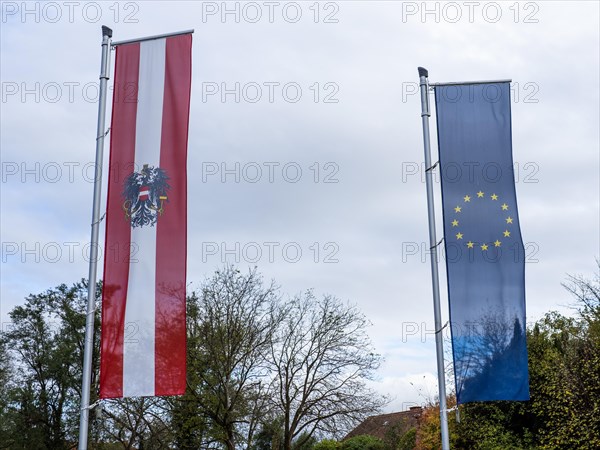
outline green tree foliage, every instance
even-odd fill
[[[392,450],[413,450],[416,445],[416,436],[417,432],[416,428],[412,428],[400,436],[397,442],[396,446],[392,447]]]
[[[527,404],[520,402],[488,402],[486,403],[470,403],[460,407],[460,422],[455,424],[456,430],[451,436],[453,447],[459,449],[513,450],[533,448],[532,436],[528,430],[530,422],[527,412]],[[450,414],[451,423],[455,422],[455,414]]]
[[[341,449],[341,445],[338,441],[330,439],[325,439],[321,441],[314,445],[313,450],[339,450]]]
[[[535,362],[530,369],[532,387],[531,410],[536,419],[535,430],[538,437],[539,448],[544,449],[560,448],[569,449],[600,448],[600,335],[598,331],[598,320],[577,320],[554,314],[549,314],[536,324],[530,335],[530,358]]]
[[[346,440],[341,443],[340,450],[386,450],[385,443],[381,439],[368,435],[359,435]]]
[[[283,419],[279,417],[271,421],[264,421],[259,432],[255,435],[253,445],[249,448],[252,450],[284,450],[284,442]],[[313,437],[303,432],[295,441],[293,441],[291,446],[292,450],[313,450],[317,440]]]
[[[3,334],[0,334],[0,449],[9,448],[12,440],[11,432],[12,432],[9,410],[10,402],[8,397],[11,389],[10,381],[13,375],[13,367],[8,352]]]
[[[283,419],[279,417],[270,420],[264,420],[258,433],[255,435],[253,444],[251,448],[253,450],[283,450]]]
[[[85,314],[87,303],[87,284],[82,281],[70,287],[64,284],[37,295],[30,295],[23,306],[17,306],[10,312],[11,324],[2,337],[9,358],[15,360],[14,381],[6,394],[7,402],[5,409],[11,432],[5,430],[11,448],[62,449],[67,448],[69,442],[76,439],[78,421],[84,339]],[[98,370],[98,351],[94,355],[92,387],[96,385]],[[96,317],[96,327],[99,323],[99,313]],[[94,348],[98,349],[97,336]],[[92,402],[96,398],[92,391]],[[3,429],[9,428],[4,424]]]
[[[386,450],[412,450],[416,444],[416,428],[411,428],[403,419],[393,425],[388,425],[383,440]]]

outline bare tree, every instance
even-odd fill
[[[264,287],[261,278],[254,270],[244,274],[229,266],[217,272],[204,286],[198,300],[197,321],[190,329],[191,339],[196,342],[196,349],[191,349],[195,358],[188,370],[188,381],[192,376],[197,379],[190,391],[211,423],[212,437],[230,450],[234,450],[238,444],[246,444],[250,442],[260,416],[264,411],[257,407],[264,402],[265,393],[262,381],[266,373],[266,360],[272,335],[277,324],[275,310],[278,300],[274,284]]]
[[[580,275],[568,275],[568,279],[566,283],[561,283],[565,289],[573,295],[576,300],[576,304],[575,308],[584,319],[590,323],[600,319],[600,258],[595,261],[598,269],[593,279],[588,279]]]
[[[164,402],[161,398],[153,397],[142,397],[138,398],[123,398],[103,401],[102,408],[100,414],[103,431],[108,441],[117,442],[122,445],[124,449],[155,449],[168,448],[171,438]]]
[[[283,419],[284,449],[290,450],[293,443],[300,446],[313,435],[328,434],[339,435],[382,407],[387,400],[366,387],[366,383],[380,365],[381,357],[375,353],[366,332],[368,321],[356,307],[350,306],[331,296],[325,296],[318,301],[311,290],[295,298],[285,307],[284,319],[271,345],[271,358],[274,394],[273,398]]]

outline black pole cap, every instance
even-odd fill
[[[102,26],[102,37],[107,36],[108,38],[112,38],[113,34],[113,33],[112,29],[106,26]]]
[[[428,77],[428,70],[422,67],[418,67],[418,72],[420,77],[425,76],[423,77]]]

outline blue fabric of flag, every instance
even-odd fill
[[[451,330],[457,400],[459,404],[476,401],[511,400],[529,400],[529,392],[525,304],[525,253],[519,225],[512,154],[510,87],[508,82],[435,86],[435,94],[442,194],[445,245]]]

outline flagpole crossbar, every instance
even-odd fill
[[[432,88],[444,86],[463,85],[486,84],[504,83],[508,83],[512,82],[512,79],[501,79],[499,80],[489,80],[469,81],[447,82],[433,83],[429,83],[430,90]]]
[[[125,40],[114,42],[111,45],[113,48],[117,46],[145,41],[160,39],[165,38],[172,37],[185,34],[190,34],[194,33],[194,28],[189,30],[182,31],[176,32],[156,35],[140,38]]]

